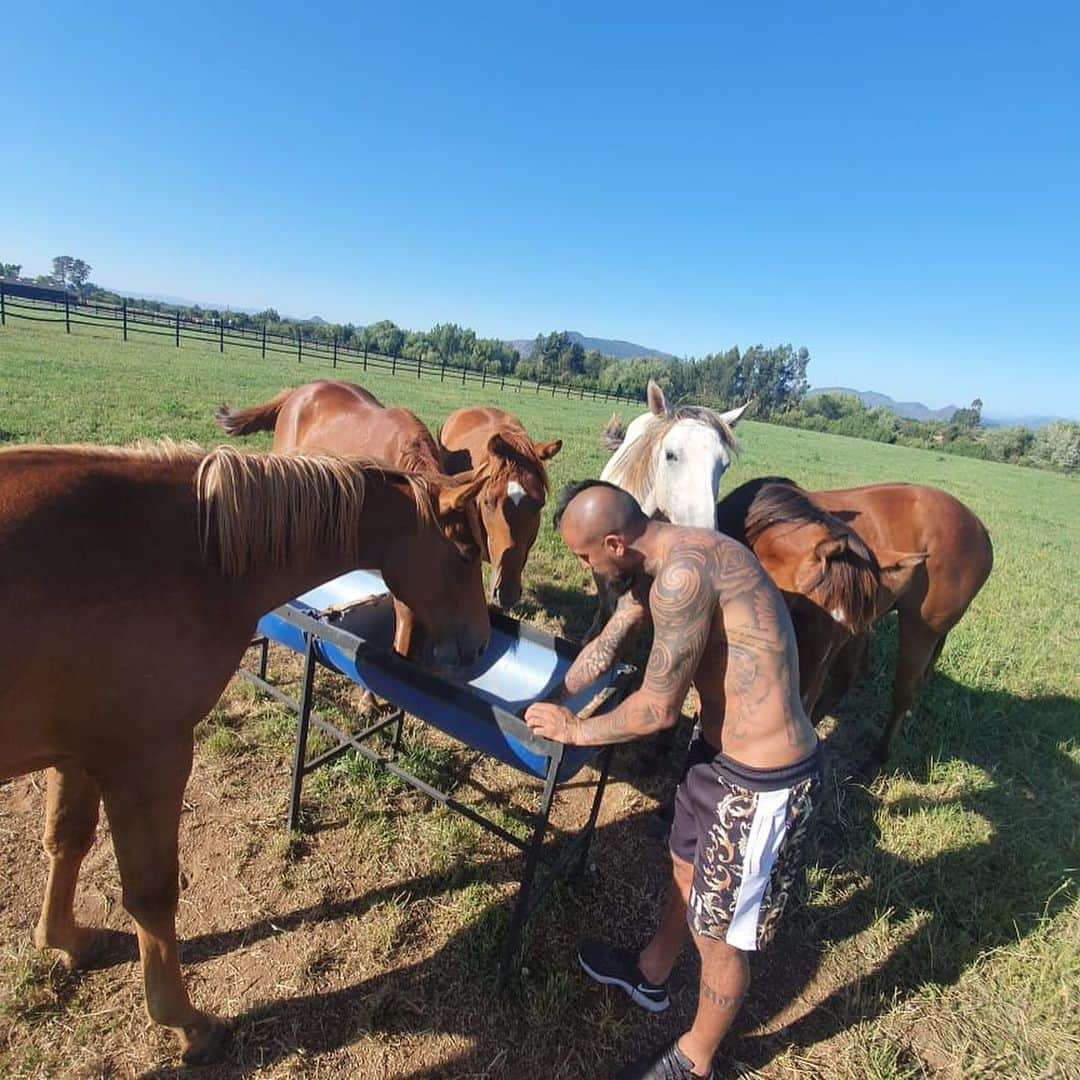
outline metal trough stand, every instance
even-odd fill
[[[513,664],[538,659],[551,668],[543,678],[553,686],[580,647],[492,610],[493,645],[485,656],[502,649],[491,670],[466,685],[444,682],[380,644],[360,636],[348,620],[357,603],[311,606],[303,597],[276,610],[259,622],[260,635],[251,644],[259,649],[257,672],[241,668],[239,672],[263,691],[299,714],[292,775],[288,827],[298,829],[303,779],[351,749],[411,787],[476,823],[525,854],[518,892],[499,967],[500,986],[516,966],[525,923],[556,879],[583,868],[609,774],[613,747],[595,748],[570,747],[535,735],[517,714],[536,694],[535,678],[525,701],[508,702],[482,688],[500,663],[508,667],[501,679],[514,676]],[[405,712],[465,743],[544,781],[538,812],[529,815],[529,838],[522,840],[496,822],[408,771],[398,761]],[[312,708],[316,671],[320,665],[335,670],[394,704],[393,712],[355,734],[348,734]],[[557,786],[597,756],[600,774],[587,822],[550,857],[544,849]],[[299,701],[266,681],[268,649],[271,640],[303,654],[304,666]],[[629,690],[635,669],[622,665],[610,674],[608,682],[567,703],[579,713],[601,711],[616,704]],[[309,760],[306,743],[312,723],[333,741],[333,747]],[[379,732],[390,733],[390,745],[385,753],[370,743]],[[547,873],[536,880],[540,862],[545,862]],[[383,591],[385,587],[375,575],[365,575]],[[374,610],[364,618],[378,617]]]

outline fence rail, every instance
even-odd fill
[[[604,389],[594,384],[534,381],[510,374],[479,371],[445,361],[434,362],[421,358],[383,353],[336,339],[329,341],[304,337],[300,326],[292,337],[269,332],[265,324],[260,328],[227,326],[224,319],[198,320],[180,312],[168,313],[132,307],[125,302],[119,305],[84,302],[29,300],[6,293],[0,280],[0,326],[6,326],[8,319],[64,324],[67,334],[75,327],[115,330],[126,342],[132,333],[170,338],[178,349],[186,341],[216,344],[222,354],[226,346],[258,350],[263,359],[270,353],[294,356],[298,364],[321,362],[334,368],[352,366],[416,378],[426,377],[496,388],[583,400],[628,403],[640,402],[644,398]]]

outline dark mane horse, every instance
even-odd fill
[[[749,546],[788,600],[795,627],[800,659],[800,690],[804,708],[811,713],[822,690],[830,658],[842,649],[851,637],[868,629],[875,618],[879,599],[880,569],[874,554],[848,524],[815,506],[802,489],[784,477],[761,477],[737,487],[717,507],[717,529]]]

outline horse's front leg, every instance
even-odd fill
[[[46,814],[43,845],[51,861],[41,914],[34,933],[34,942],[40,948],[53,948],[63,952],[66,966],[73,968],[87,968],[103,957],[118,937],[114,932],[81,926],[74,919],[74,901],[80,868],[95,839],[101,795],[97,783],[84,769],[74,764],[64,764],[48,770],[46,781]]]
[[[154,746],[151,752],[126,760],[124,770],[102,785],[122,885],[124,906],[136,924],[144,980],[147,1010],[152,1020],[176,1030],[181,1040],[184,1061],[192,1065],[216,1060],[224,1049],[228,1030],[221,1020],[192,1007],[181,975],[175,926],[178,897],[178,831],[183,793],[192,763],[191,735]]]

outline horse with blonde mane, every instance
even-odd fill
[[[494,406],[473,406],[453,411],[442,425],[438,437],[444,469],[451,474],[480,469],[488,476],[479,498],[485,560],[492,564],[491,600],[501,608],[511,608],[521,597],[523,568],[539,530],[541,514],[550,487],[545,463],[557,454],[563,445],[561,440],[534,442],[518,418]]]
[[[217,700],[241,660],[260,615],[315,585],[354,568],[376,569],[416,613],[427,634],[427,661],[442,666],[468,664],[485,646],[490,627],[482,589],[461,570],[460,554],[443,533],[445,519],[476,495],[480,480],[440,484],[354,461],[240,453],[225,446],[209,452],[167,444],[145,449],[28,446],[0,450],[0,601],[7,645],[0,653],[0,781],[41,769],[48,769],[44,845],[51,864],[35,940],[38,947],[60,949],[70,967],[91,964],[107,942],[106,933],[77,923],[73,907],[79,868],[95,837],[100,803],[105,803],[126,907],[136,925],[149,1016],[178,1032],[185,1062],[207,1062],[221,1054],[227,1029],[221,1020],[193,1007],[181,976],[175,927],[178,894],[178,825],[193,753],[193,728]]]
[[[283,453],[329,453],[368,460],[395,469],[413,472],[437,483],[446,481],[437,444],[422,421],[410,409],[384,406],[374,395],[359,385],[335,380],[319,380],[283,390],[269,401],[239,410],[222,403],[214,416],[220,427],[230,436],[242,436],[261,431],[273,431],[273,450]],[[443,519],[444,532],[462,555],[457,572],[469,580],[473,589],[482,592],[481,554],[485,550],[476,498],[463,501],[458,512]],[[396,624],[394,646],[400,654],[412,656],[416,651],[417,615],[395,594]],[[463,474],[457,479],[466,483],[474,474]],[[485,480],[488,474],[480,472],[476,479]]]

